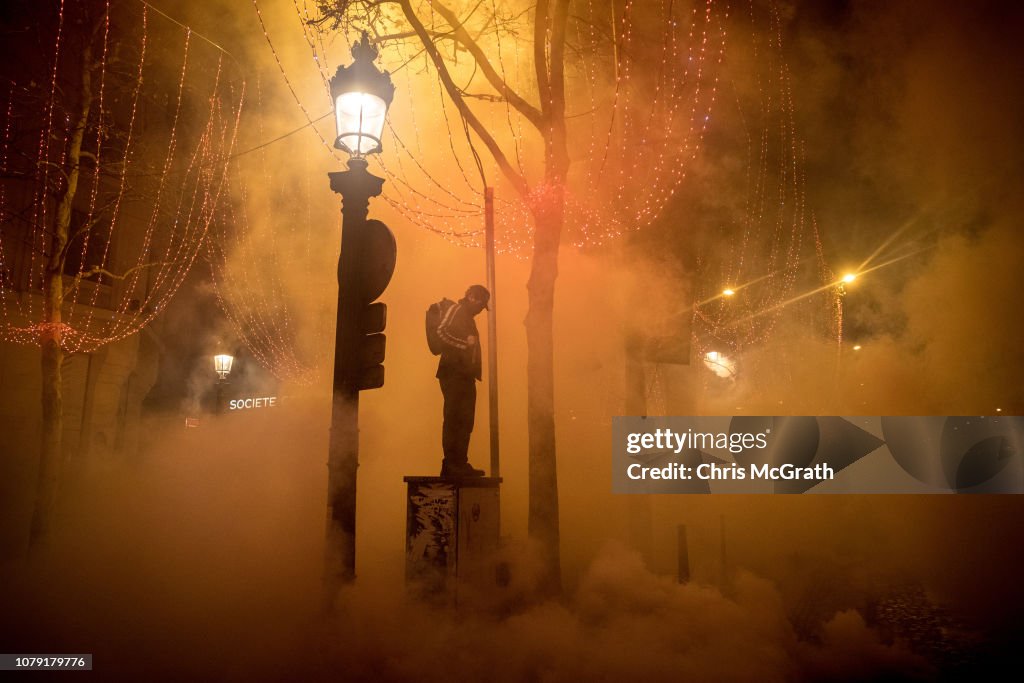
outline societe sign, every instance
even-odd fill
[[[265,397],[254,397],[233,399],[228,402],[228,406],[229,410],[242,410],[271,407],[275,407],[277,402],[277,396],[267,396]]]

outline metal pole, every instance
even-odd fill
[[[679,524],[677,527],[677,573],[678,583],[682,584],[690,582],[690,566],[688,552],[688,548],[687,529],[685,524]]]
[[[487,287],[490,293],[490,309],[488,315],[488,374],[489,396],[490,458],[490,476],[500,477],[499,456],[498,378],[497,353],[496,295],[494,227],[494,191],[492,187],[485,187],[485,231]]]
[[[331,608],[338,586],[355,578],[356,486],[359,450],[358,423],[359,392],[345,371],[345,360],[355,354],[358,331],[353,328],[360,303],[357,290],[360,285],[358,279],[359,255],[353,251],[360,231],[365,230],[369,199],[381,194],[383,179],[368,173],[365,159],[353,158],[348,161],[349,171],[329,173],[331,190],[342,195],[342,244],[338,269],[339,290],[336,335],[332,414],[329,449],[324,587],[326,607]]]
[[[643,336],[631,332],[626,338],[625,367],[625,378],[626,384],[625,407],[626,414],[632,416],[647,416],[647,388],[643,356]],[[653,504],[650,495],[629,495],[627,499],[627,508],[629,539],[631,546],[640,553],[647,567],[652,567],[654,550],[653,513]]]
[[[723,591],[728,587],[729,577],[726,550],[726,534],[724,514],[720,516],[720,571],[721,573],[720,584]]]

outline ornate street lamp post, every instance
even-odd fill
[[[353,64],[339,67],[330,84],[337,131],[335,147],[350,154],[346,171],[329,173],[331,189],[342,196],[342,240],[338,271],[339,286],[328,479],[325,579],[326,598],[330,601],[339,585],[355,577],[356,472],[358,465],[358,391],[383,386],[386,309],[383,303],[373,303],[386,288],[394,268],[396,249],[393,235],[381,221],[367,220],[369,199],[380,195],[384,180],[367,172],[366,155],[382,152],[381,136],[394,89],[388,73],[379,71],[373,63],[378,53],[365,32],[352,48]]]

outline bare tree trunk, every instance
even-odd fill
[[[62,363],[64,355],[62,347],[62,328],[63,274],[73,206],[79,180],[82,143],[89,118],[92,101],[91,79],[92,52],[87,42],[82,54],[79,116],[70,138],[66,164],[66,184],[58,199],[43,282],[43,322],[41,334],[41,398],[42,420],[40,459],[35,504],[30,529],[30,546],[35,545],[47,535],[51,526],[63,464],[62,441]]]
[[[559,525],[555,423],[554,416],[553,318],[555,282],[557,275],[557,258],[563,219],[561,202],[556,206],[545,206],[535,213],[536,228],[531,272],[527,287],[529,307],[526,319],[529,465],[529,499],[528,534],[539,543],[543,568],[541,590],[545,593],[557,593],[560,589]]]
[[[30,545],[35,545],[48,534],[55,504],[62,463],[62,386],[61,367],[63,356],[58,325],[60,324],[60,299],[62,295],[62,284],[59,274],[55,279],[47,272],[44,288],[45,310],[48,320],[55,326],[46,328],[42,334],[41,369],[42,390],[41,395],[42,421],[41,445],[36,498],[30,530]]]
[[[547,171],[544,189],[533,209],[535,226],[533,259],[528,284],[528,310],[526,319],[527,347],[527,381],[529,448],[529,497],[528,534],[539,543],[542,565],[540,592],[554,595],[561,591],[559,513],[554,405],[554,339],[553,328],[555,283],[558,273],[558,254],[564,221],[565,201],[565,184],[568,167],[568,158],[563,127],[555,125],[546,140]]]
[[[529,454],[529,497],[528,534],[539,543],[542,565],[540,592],[553,595],[561,592],[559,510],[554,409],[553,326],[555,283],[558,272],[558,254],[564,221],[566,180],[569,166],[565,117],[564,63],[565,30],[569,0],[538,0],[534,30],[534,52],[543,120],[540,127],[545,143],[545,180],[540,193],[534,197],[533,211],[535,226],[533,259],[528,284],[528,312],[526,316]]]

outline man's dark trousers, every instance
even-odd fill
[[[475,378],[456,375],[439,378],[440,385],[444,400],[443,415],[442,446],[445,461],[450,465],[468,464],[468,449],[475,418],[476,392]]]

